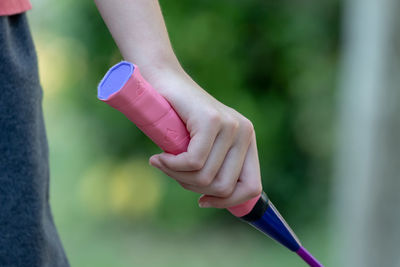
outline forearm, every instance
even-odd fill
[[[155,69],[166,68],[171,68],[180,69],[179,63],[172,49],[159,4],[157,0],[95,0],[98,9],[114,39],[124,59],[139,65],[143,73],[150,75]]]

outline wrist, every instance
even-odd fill
[[[141,73],[150,84],[158,90],[165,89],[169,88],[171,86],[164,86],[167,84],[176,83],[177,81],[181,81],[185,80],[189,77],[183,69],[177,60],[175,61],[171,61],[167,60],[167,61],[161,60],[163,61],[148,61],[144,64],[138,65]]]
[[[123,54],[124,59],[133,63],[138,66],[142,75],[151,83],[156,82],[157,78],[163,73],[178,73],[183,71],[182,67],[181,67],[179,62],[174,54],[168,53],[153,53],[150,55],[135,56],[134,54]]]

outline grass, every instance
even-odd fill
[[[89,121],[84,115],[74,111],[72,103],[65,103],[59,98],[45,98],[45,104],[44,108],[49,140],[51,172],[51,202],[55,220],[67,254],[72,266],[81,267],[114,267],[137,266],[149,267],[153,266],[196,267],[211,266],[228,267],[243,266],[250,267],[307,266],[296,255],[247,225],[232,218],[232,221],[225,220],[228,225],[212,222],[205,224],[200,227],[188,228],[170,227],[161,223],[138,221],[124,221],[109,214],[101,216],[92,213],[89,207],[85,206],[80,198],[82,177],[101,150],[92,140],[90,136],[94,134]],[[327,238],[326,229],[321,226],[307,226],[299,230],[295,229],[306,248],[324,263],[328,262]]]
[[[102,225],[90,225],[84,223],[79,227],[60,229],[65,246],[72,266],[91,266],[104,267],[113,266],[117,267],[130,266],[162,266],[187,267],[218,266],[222,267],[247,266],[271,266],[307,266],[296,255],[268,238],[245,225],[238,227],[224,227],[223,225],[211,224],[194,231],[184,231],[165,229],[141,225],[122,226],[117,223]],[[305,238],[304,242],[319,259],[326,263],[326,248],[318,244],[317,238]]]

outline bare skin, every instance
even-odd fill
[[[125,60],[133,62],[140,67],[142,75],[153,85],[156,90],[168,100],[185,123],[191,136],[188,151],[177,155],[163,153],[152,156],[149,161],[151,165],[158,168],[166,174],[176,180],[183,188],[203,195],[199,200],[200,207],[226,208],[240,204],[260,194],[262,189],[255,133],[252,123],[240,113],[216,100],[190,78],[182,68],[172,49],[161,11],[157,0],[94,0]]]

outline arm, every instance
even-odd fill
[[[254,129],[251,123],[239,113],[217,101],[193,81],[181,67],[171,47],[158,2],[154,0],[95,0],[98,8],[124,58],[138,65],[143,75],[171,104],[185,123],[191,136],[188,151],[175,156],[165,153],[150,157],[150,163],[174,179],[184,188],[198,193],[205,194],[199,201],[200,206],[207,207],[227,208],[244,202],[260,194],[262,191]]]
[[[139,66],[142,73],[148,73],[153,71],[158,68],[173,68],[176,70],[180,70],[180,65],[173,52],[158,2],[154,0],[94,0],[121,53],[125,60],[133,62]]]

